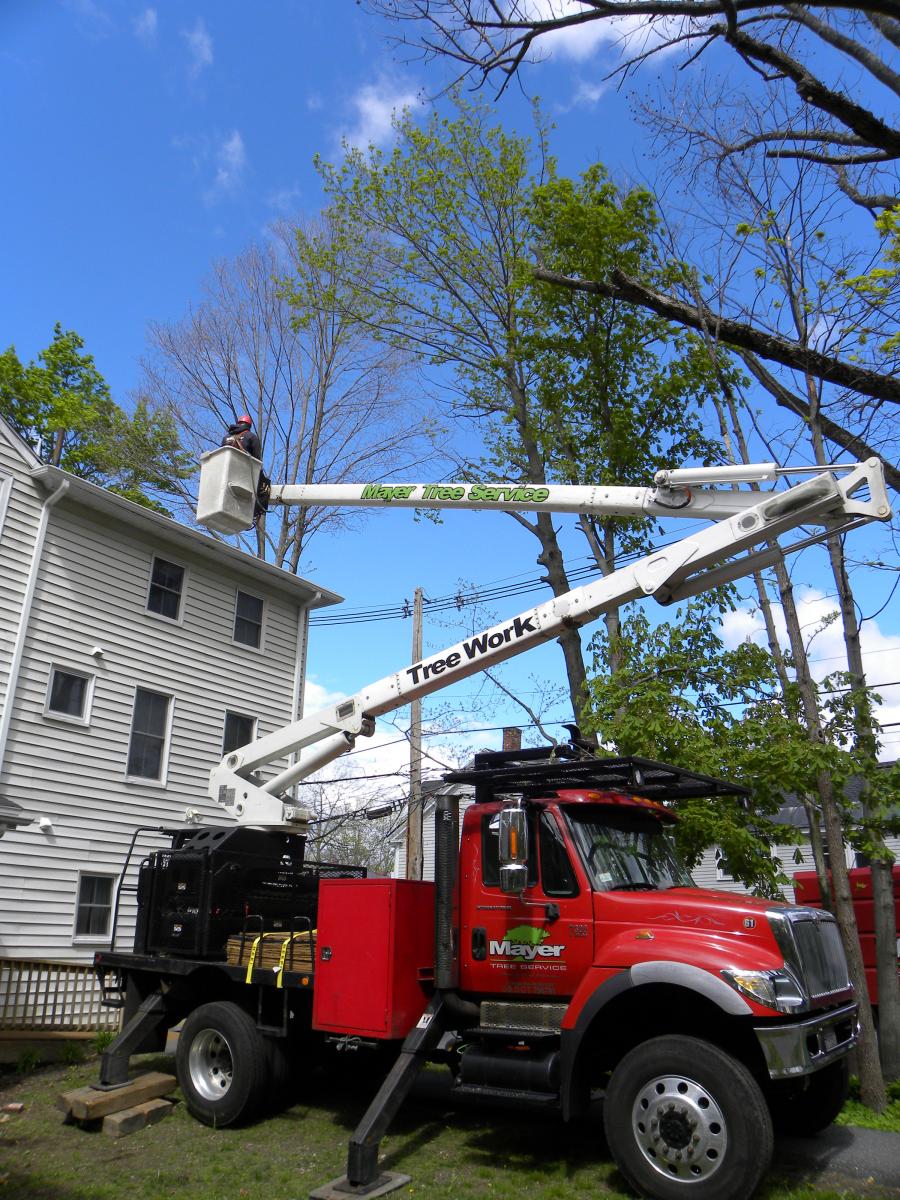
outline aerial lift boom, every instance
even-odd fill
[[[604,577],[540,604],[369,685],[347,699],[321,709],[226,755],[210,774],[209,795],[243,825],[303,828],[309,815],[284,794],[292,786],[351,749],[357,737],[372,734],[376,718],[595,619],[610,610],[649,595],[665,605],[766,568],[780,557],[861,523],[891,518],[880,462],[876,459],[820,470],[813,477],[782,491],[714,491],[702,486],[709,483],[759,482],[794,473],[771,464],[664,471],[657,475],[653,488],[512,484],[305,485],[272,487],[271,502],[289,505],[448,508],[567,512],[606,516],[706,518],[715,522]],[[203,456],[197,519],[215,532],[236,533],[251,527],[260,463],[238,449],[222,447]],[[255,774],[260,768],[301,751],[301,759],[263,783]],[[811,535],[782,548],[777,538],[807,524],[818,528]]]

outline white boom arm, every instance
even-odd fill
[[[656,489],[563,487],[519,485],[345,485],[272,489],[283,503],[401,505],[408,507],[522,508],[624,515],[706,516],[718,522],[604,577],[539,605],[365,687],[350,698],[316,712],[231,753],[211,772],[209,794],[242,824],[303,827],[308,813],[280,798],[288,788],[352,748],[357,736],[372,734],[375,718],[560,635],[564,629],[583,625],[607,611],[647,595],[667,604],[740,577],[771,564],[783,552],[775,540],[782,534],[809,523],[823,528],[787,551],[818,541],[841,528],[891,517],[879,459],[848,466],[840,480],[830,470],[781,492],[689,492],[688,483],[704,481],[704,470],[682,472],[672,485],[660,478]],[[197,517],[211,528],[233,532],[250,524],[259,463],[239,451],[223,447],[204,456]],[[712,468],[722,482],[775,477],[773,463],[757,467]],[[252,776],[257,769],[297,751],[307,751],[300,760],[263,784]],[[741,554],[762,543],[772,544],[766,549]],[[463,497],[437,494],[463,489]],[[387,497],[385,491],[409,493]]]

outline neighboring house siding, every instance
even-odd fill
[[[435,847],[434,828],[434,820],[435,806],[433,801],[427,801],[423,814],[423,879],[433,882],[434,876]],[[404,878],[406,870],[406,845],[405,832],[391,840],[394,848],[394,863],[391,873],[393,878]],[[459,831],[461,835],[464,814],[474,801],[462,797],[459,804]]]
[[[0,839],[0,956],[84,962],[108,938],[73,936],[79,873],[118,878],[135,827],[184,825],[188,808],[202,813],[203,825],[232,822],[205,793],[209,769],[220,760],[226,709],[257,718],[256,736],[267,734],[294,719],[311,587],[282,575],[273,582],[241,555],[210,553],[207,540],[198,550],[166,535],[180,527],[161,519],[154,529],[83,505],[75,489],[52,509],[33,600],[0,779],[0,794],[27,810],[35,822]],[[164,782],[125,778],[136,686],[173,697]],[[45,713],[51,668],[55,665],[94,679],[87,725]],[[42,493],[26,475],[10,509],[0,544],[3,558],[30,557],[20,549],[39,522]],[[146,611],[153,555],[186,568],[178,622]],[[233,642],[235,601],[237,589],[264,600],[263,641],[259,650]],[[134,894],[124,894],[117,946],[129,947],[135,912]],[[3,619],[2,661],[6,674],[19,618],[12,604]],[[134,866],[152,849],[168,844],[163,836],[142,839]],[[261,774],[274,773],[287,759]]]
[[[693,868],[691,873],[698,886],[744,893],[750,890],[742,883],[730,878],[718,880],[716,849],[711,847],[704,854],[700,862]],[[774,847],[773,856],[778,858],[786,875],[791,879],[796,872],[814,870],[812,851],[808,840],[795,845],[783,845]],[[900,862],[900,838],[885,838],[885,843],[896,859]],[[847,846],[845,856],[848,867],[855,866],[855,854],[851,848]],[[788,885],[782,890],[786,900],[791,901],[795,899],[793,886]],[[798,851],[803,859],[798,863],[795,857]]]

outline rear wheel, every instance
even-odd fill
[[[185,1021],[179,1038],[176,1063],[179,1084],[189,1111],[204,1124],[223,1127],[246,1122],[256,1115],[266,1094],[269,1059],[265,1042],[251,1017],[234,1003],[214,1002],[197,1008]]]
[[[609,1147],[623,1175],[640,1194],[667,1200],[748,1200],[769,1166],[773,1144],[772,1124],[761,1089],[745,1066],[714,1045],[693,1038],[668,1036],[652,1039],[629,1052],[614,1070],[604,1101],[604,1126]]]

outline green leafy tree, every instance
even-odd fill
[[[91,354],[84,352],[84,341],[75,331],[64,331],[57,322],[50,345],[39,354],[37,361],[23,366],[12,346],[0,356],[0,411],[13,428],[34,447],[42,461],[94,483],[142,505],[167,513],[161,497],[178,494],[180,481],[192,473],[193,465],[181,449],[175,424],[166,412],[153,408],[147,397],[139,396],[132,414],[126,413],[115,401]]]
[[[534,372],[542,451],[556,478],[573,483],[646,485],[659,469],[687,461],[708,463],[719,458],[723,450],[704,433],[703,405],[719,385],[709,354],[693,335],[632,305],[596,295],[568,291],[535,282],[528,270],[529,296],[534,314],[526,347]],[[532,209],[537,257],[546,267],[591,278],[610,271],[615,264],[655,285],[673,272],[653,254],[657,219],[652,197],[643,189],[618,190],[600,164],[593,165],[577,180],[554,177],[535,190]],[[622,554],[649,553],[658,521],[582,515],[578,521],[602,574],[613,574]],[[617,664],[618,610],[605,616],[611,665]]]
[[[819,773],[828,771],[840,796],[847,794],[847,784],[858,777],[863,764],[848,747],[853,723],[853,707],[839,696],[829,707],[830,719],[819,742],[810,740],[798,691],[792,686],[782,691],[775,662],[767,650],[748,642],[728,650],[720,632],[721,617],[730,604],[728,593],[711,593],[688,603],[673,620],[652,626],[643,610],[630,610],[621,627],[621,666],[610,672],[605,633],[593,642],[596,670],[591,679],[592,721],[603,743],[614,747],[617,753],[644,755],[746,785],[753,795],[749,808],[723,797],[680,801],[677,839],[691,864],[711,845],[721,846],[735,877],[760,894],[775,895],[786,879],[770,847],[797,842],[797,831],[778,823],[777,812],[787,794],[802,796],[815,790]],[[825,680],[823,695],[833,684]]]
[[[535,287],[525,266],[537,244],[547,259],[569,269],[589,256],[624,257],[642,271],[654,217],[648,195],[639,191],[620,195],[598,166],[577,182],[556,178],[539,112],[535,144],[493,125],[490,110],[456,95],[451,116],[434,113],[423,128],[407,113],[396,122],[397,143],[392,152],[349,150],[341,166],[320,165],[335,227],[346,230],[341,247],[359,246],[351,287],[342,290],[380,339],[426,360],[438,385],[453,398],[450,410],[469,446],[473,430],[480,446],[460,456],[461,473],[533,483],[633,478],[645,483],[658,458],[705,450],[696,413],[704,385],[686,338],[675,338],[666,322],[637,318],[629,306],[555,294]],[[548,585],[557,597],[571,590],[557,521],[546,513],[511,516],[537,540]],[[587,691],[580,633],[568,628],[561,637],[571,703],[577,718]],[[299,314],[308,313],[316,298],[298,284],[292,294]],[[615,570],[613,544],[600,548],[601,569]]]
[[[726,607],[723,597],[712,595],[690,602],[674,621],[652,626],[644,610],[630,608],[621,625],[618,667],[609,671],[608,635],[601,633],[593,641],[595,669],[590,686],[592,721],[602,743],[613,746],[617,753],[640,755],[743,783],[735,767],[735,705],[764,707],[772,680],[767,654],[758,647],[749,644],[728,652],[714,624]],[[779,805],[779,794],[757,795],[759,781],[754,779],[754,824],[741,804],[728,798],[694,799],[680,802],[677,839],[690,866],[712,843],[721,846],[736,878],[764,894],[773,894],[783,878],[763,835],[774,833],[771,819]]]

